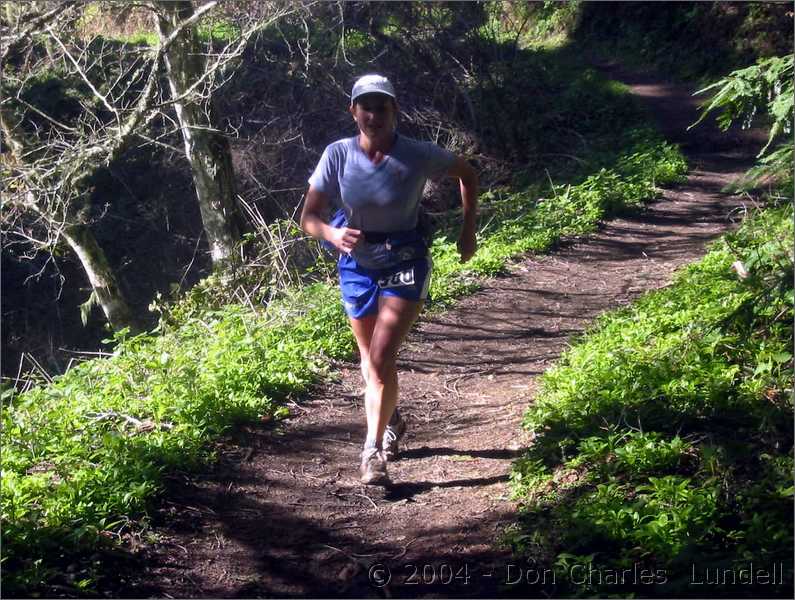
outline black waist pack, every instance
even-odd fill
[[[417,228],[407,231],[385,232],[363,232],[363,238],[351,254],[354,259],[361,266],[368,269],[381,269],[390,268],[403,262],[424,258],[427,254],[433,232],[430,221],[421,209]],[[329,223],[332,227],[347,227],[347,219],[344,210],[340,209],[332,217]],[[322,242],[323,246],[332,251],[336,251],[333,245],[328,242]]]
[[[427,254],[427,246],[424,240],[417,230],[382,233],[372,233],[364,232],[364,238],[354,249],[351,255],[360,266],[369,269],[381,269],[390,268],[401,263],[424,258]]]

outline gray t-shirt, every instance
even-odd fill
[[[407,231],[416,228],[419,208],[426,180],[443,175],[455,162],[455,154],[432,143],[420,141],[398,135],[395,143],[379,164],[373,164],[358,144],[358,136],[339,140],[327,146],[309,181],[314,188],[326,194],[337,208],[342,207],[347,215],[349,227],[371,232]]]

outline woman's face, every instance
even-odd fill
[[[373,141],[385,141],[391,139],[396,125],[397,107],[393,98],[383,94],[373,93],[360,96],[350,109],[352,115],[360,131]]]

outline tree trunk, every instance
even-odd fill
[[[212,100],[208,99],[204,106],[188,96],[174,104],[184,141],[185,152],[190,164],[204,228],[207,237],[214,266],[224,268],[232,256],[235,244],[240,238],[239,218],[235,198],[234,173],[228,140],[214,128],[212,120]],[[195,26],[184,27],[165,55],[165,59],[170,89],[174,98],[180,98],[203,74],[206,65]],[[191,0],[159,1],[158,26],[161,40],[171,34],[179,23],[194,14]]]
[[[102,249],[88,226],[78,224],[69,226],[64,230],[63,235],[69,245],[78,257],[89,280],[97,301],[114,331],[127,327],[134,333],[141,331],[141,327],[136,320],[123,294],[113,271]]]

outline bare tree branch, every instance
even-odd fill
[[[75,58],[71,54],[60,38],[49,24],[46,29],[52,38],[56,41],[63,51],[65,56],[71,61],[74,66],[76,71],[98,99],[102,102],[106,109],[115,115],[118,121],[118,112],[115,107],[111,106],[105,96],[98,91],[92,82],[87,76],[85,72],[80,66]]]
[[[68,0],[56,4],[52,9],[44,13],[34,10],[21,17],[16,25],[17,31],[3,31],[0,40],[0,64],[4,63],[9,54],[16,51],[25,43],[29,42],[33,36],[44,32],[51,22],[58,18],[63,19],[65,15],[72,11],[78,3],[74,0]]]
[[[16,61],[3,85],[4,92],[0,104],[0,128],[7,147],[0,157],[0,174],[7,190],[6,200],[0,207],[0,231],[5,238],[32,248],[48,251],[65,242],[79,258],[109,321],[117,328],[132,320],[114,275],[90,228],[103,216],[91,207],[90,180],[102,169],[117,161],[134,141],[158,145],[174,151],[173,134],[180,129],[169,109],[194,102],[203,121],[191,125],[192,135],[207,134],[223,137],[209,119],[207,104],[213,93],[229,79],[228,69],[237,63],[253,35],[283,15],[298,10],[298,4],[277,4],[275,12],[253,19],[246,15],[237,35],[214,51],[198,50],[202,67],[177,94],[162,87],[167,59],[175,44],[188,33],[195,35],[195,27],[222,4],[217,0],[206,1],[175,22],[156,46],[145,48],[107,38],[105,32],[89,40],[82,17],[88,0],[30,5],[34,10],[18,11],[1,24],[2,48],[0,59]],[[156,13],[159,5],[152,0],[133,4],[111,0],[100,5],[105,14],[127,15],[134,8]],[[45,100],[50,84],[67,100],[56,109]]]

